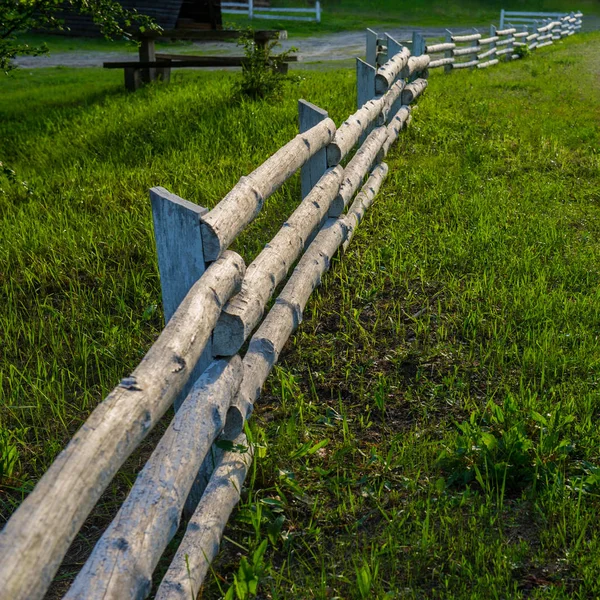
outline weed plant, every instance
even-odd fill
[[[580,35],[535,52],[531,57],[484,71],[434,75],[410,125],[388,157],[391,174],[344,256],[336,258],[265,388],[248,432],[256,457],[240,505],[227,527],[220,555],[205,586],[204,598],[593,598],[600,595],[599,481],[600,247],[600,142],[599,35]],[[183,197],[209,207],[297,131],[296,99],[303,97],[325,108],[339,125],[354,108],[354,71],[307,73],[277,101],[231,102],[233,75],[225,73],[177,73],[171,86],[150,86],[133,95],[124,93],[118,74],[96,70],[50,69],[18,72],[0,81],[0,131],[3,175],[0,187],[0,437],[3,516],[7,518],[96,404],[139,361],[162,327],[159,285],[147,188],[160,184]],[[149,450],[145,448],[130,460],[100,502],[66,560],[50,596],[58,597],[121,502]],[[273,235],[299,200],[299,182],[295,178],[268,202],[264,211],[235,247],[249,262]]]

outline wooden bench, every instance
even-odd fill
[[[103,62],[103,68],[124,68],[125,87],[130,91],[134,91],[144,84],[156,80],[169,81],[171,68],[234,67],[243,67],[247,60],[245,57],[209,56],[202,56],[156,53],[155,43],[157,39],[185,40],[198,41],[216,41],[237,40],[247,34],[243,31],[231,30],[203,30],[178,29],[159,32],[151,32],[136,36],[140,42],[138,61],[113,62]],[[287,32],[275,30],[254,31],[254,41],[259,46],[264,47],[269,41],[287,39]],[[287,62],[297,61],[296,55],[287,58],[281,70],[287,72]]]

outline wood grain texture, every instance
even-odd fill
[[[346,236],[343,246],[344,251],[346,251],[352,239],[356,229],[362,220],[367,210],[373,204],[374,200],[387,176],[389,169],[387,163],[381,163],[374,168],[365,184],[355,198],[349,209],[346,217],[346,221],[348,230]]]
[[[332,141],[336,131],[335,123],[331,119],[327,118],[306,132],[298,134],[294,139],[284,146],[248,176],[241,178],[239,182],[212,210],[202,217],[202,234],[205,259],[209,262],[215,260],[225,251],[235,238],[259,213],[266,199],[271,195],[315,154],[325,147]]]
[[[242,359],[236,355],[230,359],[213,362],[198,380],[177,413],[140,474],[117,515],[96,545],[92,553],[65,596],[65,600],[122,600],[128,598],[146,598],[150,593],[153,572],[169,542],[178,530],[183,507],[201,464],[224,426],[228,409],[240,386],[243,375]]]
[[[444,43],[440,43],[426,46],[426,53],[429,54],[444,52],[449,50],[453,50],[456,46],[456,44],[452,42],[446,42]]]
[[[402,104],[405,105],[411,104],[414,100],[422,94],[426,88],[428,84],[427,80],[423,78],[419,78],[414,81],[406,86],[402,93]]]
[[[388,135],[382,147],[384,157],[388,155],[389,150],[398,137],[399,134],[407,123],[411,113],[411,109],[410,106],[402,106],[396,113],[388,125],[387,128]]]
[[[326,148],[322,148],[311,157],[301,168],[301,197],[304,199],[323,175],[327,169],[327,161]],[[298,102],[299,132],[303,133],[328,118],[328,113],[319,107],[301,98]]]
[[[233,509],[239,501],[241,490],[253,457],[253,450],[243,433],[233,440],[235,450],[224,452],[219,464],[213,473],[203,496],[194,514],[190,520],[177,552],[156,593],[155,600],[191,600],[196,598],[212,561],[218,552],[223,532]],[[247,449],[245,453],[238,450],[242,447]]]
[[[388,134],[386,127],[381,126],[373,130],[366,139],[363,144],[344,170],[342,182],[340,186],[338,196],[336,201],[341,213],[344,208],[348,205],[351,199],[360,187],[365,176],[376,162],[381,151]]]
[[[386,94],[382,97],[383,101],[382,109],[378,121],[379,126],[387,123],[389,116],[394,110],[397,104],[401,100],[401,95],[406,83],[403,79],[399,79],[392,85]]]
[[[218,356],[228,356],[237,353],[242,345],[263,316],[266,305],[277,287],[281,283],[307,243],[310,237],[323,221],[337,196],[343,173],[343,167],[337,166],[326,173],[287,221],[282,228],[248,268],[239,293],[231,298],[224,308],[215,328],[213,336],[213,352]]]
[[[300,325],[303,311],[312,292],[320,283],[322,275],[328,270],[333,256],[345,239],[347,227],[344,217],[328,219],[303,256],[271,309],[250,341],[248,351],[243,359],[244,367],[244,377],[238,396],[234,402],[239,412],[238,428],[240,432],[244,421],[249,417],[265,381],[290,335]],[[232,426],[232,434],[236,433]]]
[[[377,94],[384,94],[394,82],[406,65],[411,54],[407,47],[403,47],[401,52],[391,57],[377,72],[375,79],[375,90]]]
[[[90,511],[123,463],[147,435],[180,393],[187,382],[194,366],[206,346],[223,305],[239,288],[245,271],[243,260],[234,252],[227,252],[222,258],[208,268],[201,279],[194,285],[157,340],[133,373],[122,381],[93,412],[11,518],[0,534],[0,598],[14,600],[38,600],[44,595],[67,550]]]
[[[471,41],[475,41],[481,39],[482,35],[478,33],[473,33],[475,34],[459,35],[453,35],[452,37],[452,41],[456,43],[462,43]]]
[[[329,167],[337,166],[358,142],[360,137],[369,127],[373,123],[377,120],[382,110],[384,103],[383,97],[379,97],[368,101],[352,115],[345,120],[337,130],[334,139],[327,148],[327,162]]]

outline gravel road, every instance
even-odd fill
[[[316,36],[289,39],[281,43],[283,49],[294,47],[298,48],[299,61],[306,64],[350,60],[365,54],[365,31],[354,31]],[[15,61],[20,66],[26,68],[36,68],[61,66],[72,67],[99,67],[103,62],[135,60],[135,53],[113,52],[87,52],[74,51],[70,52],[57,53],[36,57],[21,57]],[[167,51],[171,53],[194,54],[194,45],[199,53],[208,55],[213,54],[224,56],[231,55],[240,55],[241,51],[234,43],[213,42],[215,43],[197,43],[191,46],[177,46]],[[427,37],[441,37],[447,32],[445,28],[412,28],[403,29],[391,29],[387,32],[399,41],[410,39],[413,31],[420,31]],[[583,31],[600,30],[600,17],[585,17]],[[465,31],[464,27],[450,28],[453,32]],[[487,26],[479,26],[482,32],[487,31]],[[385,27],[375,29],[381,32],[385,31]]]

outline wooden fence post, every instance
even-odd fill
[[[496,33],[497,29],[494,25],[490,25],[490,37],[496,37]],[[492,42],[490,45],[490,49],[494,48],[498,48],[496,42]],[[496,59],[498,58],[495,53],[486,60],[492,59]]]
[[[504,29],[505,11],[505,9],[501,9],[500,22],[499,28],[500,30]]]
[[[469,56],[469,60],[475,60],[479,63],[480,61],[477,54],[475,54],[474,57],[471,55]],[[472,42],[471,46],[477,48],[479,47],[479,40],[477,39]],[[473,28],[473,33],[478,34],[479,32],[477,28]],[[477,66],[475,66],[474,69],[477,70]]]
[[[327,161],[326,148],[322,148],[304,164],[301,169],[301,195],[303,200],[308,195],[314,186],[320,179],[327,169]],[[328,112],[311,103],[301,99],[298,103],[299,125],[299,133],[303,133],[310,129],[322,121],[328,118]]]
[[[367,28],[366,33],[366,63],[376,68],[377,66],[378,34],[371,29]]]
[[[155,40],[147,38],[142,38],[140,43],[139,52],[139,58],[140,62],[152,62],[156,61]],[[141,69],[141,77],[143,82],[146,83],[156,80],[156,70],[153,68]]]
[[[154,231],[162,293],[165,324],[169,321],[177,308],[195,282],[201,277],[207,266],[204,259],[200,218],[209,211],[205,208],[183,199],[160,187],[150,189],[154,227]],[[213,448],[204,461],[186,502],[184,512],[188,517],[193,513],[219,457],[217,448]],[[204,352],[198,361],[187,384],[173,404],[177,411],[196,381],[212,360],[212,345],[210,340]]]
[[[360,108],[375,96],[375,82],[376,68],[357,57],[357,107]]]
[[[446,30],[445,39],[445,43],[452,43],[452,33],[450,30]],[[444,70],[445,74],[452,72],[453,66],[452,64],[448,64],[444,66]],[[444,54],[444,58],[453,58],[454,55],[453,50],[447,50]]]

